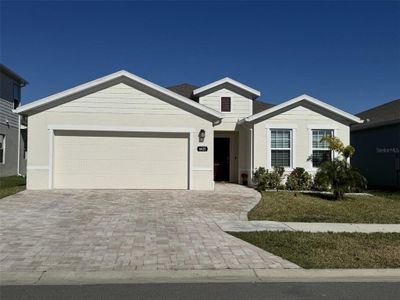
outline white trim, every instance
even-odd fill
[[[253,115],[243,119],[238,123],[249,122],[253,122],[259,119],[272,113],[280,110],[304,100],[309,102],[326,110],[334,113],[346,119],[355,123],[362,123],[361,119],[355,116],[337,108],[321,101],[308,95],[304,94],[299,96],[280,104]]]
[[[291,145],[290,149],[288,148],[274,148],[274,150],[290,150],[290,166],[288,167],[284,167],[286,173],[292,170],[296,167],[296,156],[295,158],[296,152],[295,154],[296,148],[295,144],[296,142],[296,127],[282,127],[278,125],[279,126],[276,126],[266,127],[267,142],[266,155],[267,153],[266,165],[266,169],[271,170],[272,170],[272,157],[271,138],[271,130],[290,130],[290,145]]]
[[[27,165],[27,170],[49,170],[49,166],[47,165],[29,165],[28,167]]]
[[[314,125],[307,125],[307,128],[309,129],[318,130],[316,129],[327,130],[336,130],[339,128],[336,126],[320,124],[316,124]]]
[[[53,164],[54,156],[54,131],[53,129],[49,129],[48,133],[48,137],[49,149],[48,147],[49,155],[49,164],[48,183],[48,188],[51,189],[53,188],[53,178],[54,168]]]
[[[318,129],[325,130],[331,130],[333,133],[333,137],[337,136],[337,128],[327,125],[326,126],[322,125],[323,126],[317,125],[309,125],[307,129],[308,129],[309,139],[309,156],[310,160],[308,162],[308,169],[314,172],[315,172],[319,169],[318,168],[313,166],[313,164],[312,160],[313,150],[321,150],[325,151],[329,149],[314,148],[313,147],[313,141],[312,134],[313,130],[320,130]],[[336,155],[335,151],[331,151],[332,153],[332,158],[335,158],[335,154]]]
[[[54,157],[54,131],[57,130],[80,131],[84,131],[125,132],[145,132],[149,133],[153,132],[160,133],[184,133],[188,134],[189,141],[188,146],[189,147],[188,152],[188,190],[192,190],[193,182],[193,148],[194,142],[193,142],[195,130],[192,128],[164,128],[142,127],[114,127],[102,126],[80,125],[48,125],[49,137],[49,161],[48,188],[53,190],[53,178],[54,168],[53,163]]]
[[[248,101],[250,115],[249,116],[253,115],[253,101],[249,100]]]
[[[228,77],[226,77],[221,79],[201,87],[196,89],[193,91],[193,95],[197,95],[202,93],[217,86],[228,83],[253,95],[257,97],[261,95],[260,91],[254,89]]]
[[[213,169],[211,168],[198,168],[194,167],[193,169],[192,167],[192,171],[213,171]]]
[[[110,126],[76,125],[52,124],[48,125],[48,130],[55,130],[88,131],[99,131],[122,132],[146,132],[169,133],[190,133],[197,131],[193,128],[185,128],[163,127],[138,127]]]
[[[308,148],[309,151],[307,152],[309,153],[308,158],[309,158],[308,163],[308,169],[311,170],[317,169],[313,167],[312,156],[313,151],[312,142],[312,132],[313,128],[307,128],[308,136],[309,143]]]
[[[189,161],[188,180],[188,190],[192,190],[193,182],[193,157],[194,153],[193,144],[193,139],[194,133],[195,132],[191,131],[189,133],[189,147],[188,151]]]
[[[278,124],[272,123],[268,123],[264,125],[267,130],[268,128],[275,129],[297,129],[298,127],[298,125],[296,124]]]
[[[25,105],[19,107],[13,110],[14,113],[25,113],[29,111],[43,106],[50,103],[55,102],[61,99],[86,90],[100,85],[119,78],[125,78],[143,85],[152,89],[164,95],[168,96],[189,106],[197,109],[207,114],[216,118],[221,119],[222,115],[218,112],[210,108],[178,94],[156,84],[142,78],[124,70],[119,71],[103,77],[72,88],[35,101]]]
[[[265,149],[267,157],[266,158],[266,169],[271,170],[271,130],[270,128],[266,128],[266,149]]]

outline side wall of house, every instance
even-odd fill
[[[0,164],[0,177],[7,176],[17,175],[18,173],[17,167],[18,163],[18,128],[10,126],[4,124],[0,124],[0,134],[5,137],[3,154],[4,156],[4,162]]]
[[[351,131],[351,144],[356,148],[356,153],[352,159],[352,165],[356,167],[367,179],[368,185],[389,188],[400,188],[400,124],[355,131]]]
[[[193,129],[193,143],[191,151],[192,157],[192,188],[200,190],[213,190],[213,126],[211,122],[199,117],[188,111],[168,103],[132,86],[121,83],[30,116],[28,131],[28,146],[29,150],[27,172],[27,189],[49,189],[49,157],[50,151],[48,127],[54,125],[85,126],[152,128],[188,128]],[[205,129],[206,137],[203,143],[199,141],[198,134],[201,129]],[[197,146],[208,146],[208,152],[197,152]]]
[[[312,167],[312,161],[309,159],[312,153],[312,129],[330,129],[334,130],[334,135],[341,139],[345,145],[350,144],[350,137],[349,126],[343,122],[338,121],[333,118],[328,116],[321,110],[307,106],[299,105],[255,124],[254,125],[254,168],[263,167],[270,168],[271,154],[271,146],[269,143],[268,134],[271,129],[291,129],[293,134],[292,141],[291,159],[293,168],[297,167],[301,167],[312,173],[316,173],[316,169]]]

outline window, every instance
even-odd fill
[[[322,141],[322,138],[326,136],[333,136],[333,130],[324,130],[319,129],[315,130],[312,130],[312,163],[313,167],[318,168],[323,162],[327,161],[332,160],[332,152],[329,148],[329,144],[325,141]]]
[[[0,163],[3,164],[5,163],[5,135],[0,134]]]
[[[291,143],[292,135],[292,131],[289,129],[271,129],[271,166],[273,167],[277,166],[282,167],[291,167],[291,149],[292,141]]]
[[[231,110],[231,98],[229,97],[221,97],[221,112],[230,112]]]

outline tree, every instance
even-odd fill
[[[330,150],[337,152],[337,157],[331,161],[327,161],[321,164],[316,175],[321,183],[331,187],[335,199],[339,199],[343,198],[345,192],[358,191],[366,188],[367,184],[365,177],[352,167],[349,162],[350,158],[355,154],[355,149],[351,145],[345,146],[344,145],[341,140],[336,137],[330,136],[325,136],[322,140],[326,141],[329,145]]]

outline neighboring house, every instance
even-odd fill
[[[26,171],[26,139],[27,135],[26,126],[26,120],[18,115],[13,113],[12,110],[18,108],[21,102],[21,88],[25,86],[28,82],[20,76],[2,64],[0,64],[0,176],[24,175]]]
[[[351,127],[351,144],[356,148],[356,153],[352,160],[352,165],[359,169],[360,172],[367,178],[369,186],[393,188],[400,188],[400,99],[384,104],[357,114],[361,118],[365,120],[363,124],[358,124]]]
[[[212,190],[216,180],[242,183],[241,174],[246,173],[251,177],[252,171],[258,167],[284,166],[288,172],[295,167],[303,167],[312,173],[322,161],[330,158],[332,154],[320,140],[322,136],[329,134],[337,136],[347,144],[350,139],[350,124],[362,122],[359,118],[304,94],[277,106],[254,101],[260,96],[260,92],[228,77],[201,87],[184,84],[167,89],[125,71],[115,73],[20,107],[15,112],[28,117],[29,154],[27,183],[28,189],[75,188],[132,189],[179,189]]]

